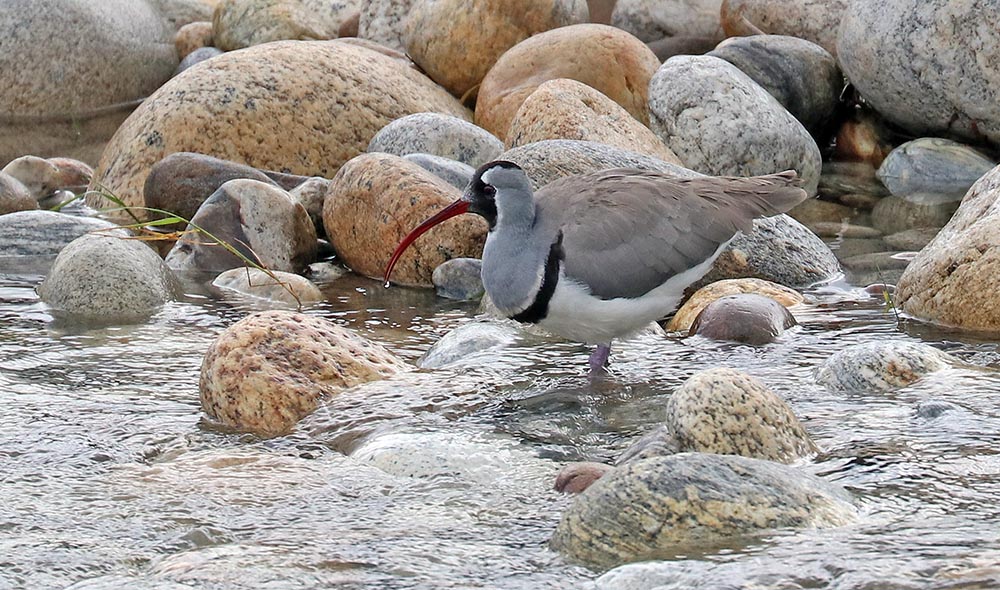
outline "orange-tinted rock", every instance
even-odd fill
[[[180,28],[175,36],[174,42],[178,53],[178,57],[182,60],[197,49],[212,46],[214,41],[214,36],[211,22],[202,21],[187,24]]]
[[[511,121],[524,101],[541,83],[560,78],[569,78],[593,87],[617,103],[643,124],[650,123],[647,102],[649,81],[661,63],[645,44],[627,32],[608,26],[596,24],[584,24],[565,27],[531,37],[507,51],[485,77],[479,90],[475,122],[504,140]]]
[[[381,153],[370,153],[357,157],[346,164],[332,181],[324,204],[323,217],[326,234],[341,260],[358,274],[381,279],[393,251],[402,239],[422,222],[461,196],[460,191],[422,168],[397,156]],[[448,221],[428,232],[414,243],[401,258],[392,277],[394,283],[432,288],[432,274],[435,268],[447,260],[460,257],[480,258],[487,230],[485,222],[476,216],[466,215]]]

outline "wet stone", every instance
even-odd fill
[[[294,307],[326,300],[318,287],[302,276],[280,271],[270,271],[270,274],[255,268],[234,268],[222,273],[213,280],[212,285],[220,290],[237,295]]]
[[[915,228],[891,234],[884,237],[885,243],[896,250],[903,251],[918,251],[924,248],[939,232],[940,228]]]
[[[899,251],[890,252],[880,251],[853,255],[841,258],[841,262],[846,269],[853,272],[864,271],[889,271],[905,269],[909,262],[909,258],[901,256]]]
[[[832,389],[846,391],[888,391],[910,385],[929,373],[946,368],[954,359],[950,355],[926,344],[897,340],[890,340],[853,345],[835,353],[824,362],[817,372],[817,382]]]
[[[874,227],[885,234],[891,234],[917,228],[939,228],[947,224],[961,203],[948,199],[942,201],[938,196],[917,194],[905,197],[889,196],[881,199],[872,211],[872,222]]]
[[[555,491],[567,494],[577,494],[582,492],[608,472],[614,468],[610,465],[593,462],[577,462],[566,465],[557,476],[554,486]]]
[[[763,345],[774,341],[787,329],[798,324],[795,318],[783,305],[768,297],[755,294],[729,295],[712,302],[697,316],[690,329],[689,335],[699,335],[710,339],[736,342],[754,345]]]
[[[827,221],[811,223],[807,226],[820,237],[832,238],[874,240],[883,237],[883,233],[874,228],[861,225],[855,225],[850,223]]]
[[[838,202],[849,207],[865,210],[872,210],[882,197],[870,194],[860,193],[845,193],[837,197]]]
[[[768,281],[754,278],[742,278],[715,281],[701,288],[689,298],[674,315],[666,326],[666,331],[687,331],[697,316],[712,302],[726,296],[740,294],[758,294],[778,302],[785,307],[790,307],[804,302],[804,297],[796,291],[782,285]]]
[[[956,404],[947,401],[937,400],[922,401],[917,407],[916,412],[917,417],[929,420],[936,419],[949,412],[953,412],[960,409]]]
[[[446,367],[483,352],[495,352],[508,346],[516,340],[518,333],[516,329],[506,323],[480,322],[472,322],[461,326],[449,332],[432,346],[421,358],[417,363],[420,368],[429,369],[434,369]]]
[[[481,277],[482,260],[473,258],[456,258],[447,261],[437,267],[432,274],[432,282],[438,295],[448,299],[463,301],[480,299],[485,292]]]
[[[457,188],[463,190],[469,185],[475,173],[475,168],[457,160],[423,153],[404,154],[403,159],[416,164]]]
[[[90,181],[93,171],[91,167],[85,163],[69,158],[53,158],[45,159],[31,155],[20,157],[10,162],[3,168],[3,172],[16,179],[24,186],[35,199],[41,201],[62,190],[69,190],[75,192],[82,192],[87,186]]]
[[[905,143],[891,152],[877,171],[877,176],[893,195],[904,197],[914,194],[935,194],[958,202],[977,180],[998,165],[973,148],[953,141],[939,138],[922,138]]]
[[[318,235],[321,235],[323,231],[322,213],[324,201],[329,188],[330,181],[321,177],[312,177],[288,191],[291,196],[304,207],[310,218],[313,222]]]

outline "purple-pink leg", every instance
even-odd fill
[[[603,373],[604,369],[608,362],[611,349],[610,343],[598,345],[596,348],[590,355],[589,360],[590,374],[593,375]]]

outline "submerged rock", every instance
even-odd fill
[[[877,229],[885,234],[890,234],[918,228],[939,228],[947,224],[959,206],[959,202],[950,198],[929,194],[913,194],[906,197],[891,196],[880,199],[873,209],[871,215],[872,225]]]
[[[255,268],[233,268],[222,273],[213,280],[212,285],[221,290],[248,297],[290,306],[319,302],[326,300],[319,288],[303,276],[280,271],[270,271],[270,274]]]
[[[179,291],[176,279],[157,254],[143,242],[131,239],[127,232],[116,230],[112,233],[88,234],[78,238],[69,244],[59,253],[49,274],[37,289],[40,298],[52,308],[54,315],[86,321],[117,323],[129,323],[144,320],[166,302],[175,298]]]
[[[933,194],[956,201],[960,200],[977,180],[998,165],[975,149],[953,141],[937,138],[921,138],[903,144],[890,152],[877,171],[877,176],[893,195],[903,197],[915,194]]]
[[[432,275],[432,281],[439,296],[450,299],[463,301],[480,299],[485,291],[481,278],[482,260],[473,258],[456,258],[444,262],[435,269]]]
[[[368,144],[367,152],[383,152],[400,156],[417,153],[429,154],[459,161],[475,167],[497,158],[504,148],[503,142],[488,131],[458,117],[436,113],[417,113],[396,119],[378,131]]]
[[[57,157],[45,159],[35,156],[22,156],[10,162],[3,168],[3,172],[16,179],[26,188],[34,199],[41,201],[62,190],[69,190],[75,192],[82,192],[87,186],[93,174],[93,170],[89,165],[73,159]]]
[[[722,542],[736,535],[748,535],[781,528],[824,527],[841,526],[854,520],[857,514],[849,494],[841,487],[782,464],[736,456],[695,453],[653,457],[624,464],[603,476],[578,496],[563,515],[550,544],[553,549],[592,567],[605,567],[691,551],[714,542]]]
[[[859,344],[837,351],[824,362],[817,372],[817,382],[833,389],[849,391],[886,391],[910,385],[928,374],[945,368],[954,361],[953,357],[929,345],[898,340],[891,340]]]
[[[795,318],[782,304],[768,297],[755,294],[738,294],[723,297],[708,304],[696,318],[691,326],[689,335],[697,335],[716,340],[723,340],[756,345],[771,343],[786,330],[798,324]]]
[[[201,368],[200,385],[201,405],[206,414],[229,427],[268,436],[280,435],[291,429],[300,419],[314,410],[321,400],[358,384],[387,377],[407,369],[406,365],[387,350],[355,333],[321,318],[285,311],[268,311],[248,316],[222,332],[206,353]]]
[[[801,294],[794,290],[779,284],[764,280],[752,278],[741,278],[716,281],[704,286],[691,296],[669,321],[666,327],[666,331],[687,331],[703,309],[715,300],[731,295],[751,293],[765,296],[778,302],[785,307],[790,307],[801,303],[805,300]]]
[[[516,329],[508,325],[489,322],[473,322],[461,326],[449,332],[434,344],[420,359],[417,364],[420,368],[431,369],[446,367],[478,353],[489,351],[496,351],[506,347],[516,341],[518,334]]]

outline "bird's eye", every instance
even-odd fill
[[[494,196],[496,193],[496,188],[491,185],[485,184],[483,187],[483,193],[489,196]]]

